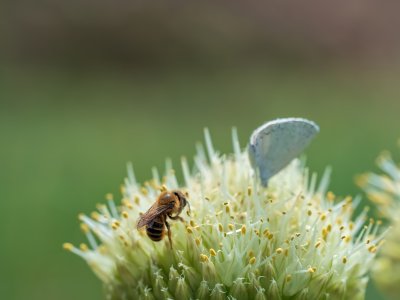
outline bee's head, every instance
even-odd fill
[[[172,192],[176,197],[180,203],[180,207],[181,209],[179,210],[183,210],[183,209],[187,204],[189,208],[189,212],[190,210],[190,206],[189,201],[188,203],[186,196],[180,191],[176,190]]]

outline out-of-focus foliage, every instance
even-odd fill
[[[6,43],[2,50],[10,58],[79,67],[88,66],[152,67],[186,65],[228,65],[242,63],[279,62],[289,66],[300,63],[324,64],[337,61],[355,62],[377,60],[389,61],[396,56],[400,48],[400,37],[396,29],[400,27],[398,14],[400,3],[386,0],[384,4],[371,0],[323,2],[316,0],[294,1],[198,1],[184,2],[176,0],[170,1],[121,1],[117,3],[104,0],[94,1],[84,0],[58,1],[40,0],[35,1],[20,0],[2,4],[2,29]]]

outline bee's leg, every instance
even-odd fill
[[[185,223],[185,221],[182,217],[178,216],[172,216],[168,215],[169,218],[173,220],[180,220],[180,221]]]
[[[171,232],[169,223],[166,221],[165,220],[165,224],[167,228],[168,233],[168,237],[171,249],[173,248],[172,245],[172,243]]]

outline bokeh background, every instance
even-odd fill
[[[231,127],[236,125],[244,148],[252,130],[267,120],[290,116],[305,117],[318,122],[322,131],[306,152],[308,164],[313,171],[320,172],[328,165],[333,167],[331,189],[338,195],[361,194],[354,182],[355,175],[375,168],[374,159],[384,148],[397,154],[396,142],[400,136],[400,34],[399,2],[366,0],[310,1],[162,1],[18,0],[2,2],[0,13],[0,138],[0,237],[0,294],[2,299],[102,299],[101,285],[82,260],[62,250],[61,244],[67,240],[79,245],[84,239],[79,229],[78,212],[90,213],[109,191],[119,198],[119,187],[126,173],[126,162],[132,161],[139,181],[150,177],[152,165],[163,169],[165,157],[170,157],[178,168],[180,155],[193,156],[195,142],[201,141],[203,128],[207,126],[211,131],[216,149],[231,152]],[[371,283],[368,288],[367,299],[384,299]]]

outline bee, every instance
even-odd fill
[[[171,229],[167,219],[185,221],[180,215],[187,204],[188,206],[188,216],[190,212],[190,205],[185,196],[181,191],[175,190],[171,191],[165,191],[161,193],[153,205],[143,214],[140,217],[137,224],[137,230],[145,226],[146,226],[146,232],[149,238],[154,241],[160,241],[164,238],[166,229],[171,249],[172,249]]]

